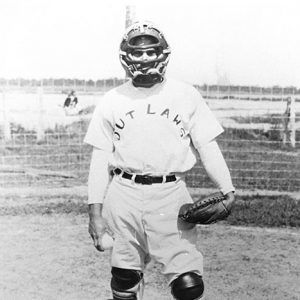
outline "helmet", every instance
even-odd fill
[[[128,27],[121,41],[119,54],[120,60],[128,76],[131,77],[135,86],[150,87],[157,83],[162,82],[164,78],[164,74],[169,60],[170,48],[161,31],[153,24],[149,22],[137,22]]]

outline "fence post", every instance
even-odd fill
[[[37,128],[37,141],[41,141],[44,140],[45,136],[44,127],[44,113],[43,96],[43,87],[42,85],[38,88],[39,106],[39,114]]]
[[[6,103],[6,97],[5,88],[3,88],[2,91],[2,96],[3,112],[2,110],[3,118],[3,126],[4,140],[6,141],[10,141],[12,137],[11,135],[11,131],[9,117],[9,111],[8,107]]]
[[[262,101],[263,95],[263,89],[264,88],[260,87],[260,101]]]
[[[287,98],[287,104],[286,109],[284,115],[284,119],[283,138],[283,144],[290,143],[292,147],[295,147],[296,142],[295,139],[295,99],[292,95]]]

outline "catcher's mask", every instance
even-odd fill
[[[157,83],[163,82],[164,74],[169,60],[169,56],[171,52],[169,46],[162,33],[162,32],[151,23],[147,22],[137,22],[127,28],[120,45],[120,53],[119,51],[120,60],[127,74],[132,79],[134,86],[145,87],[150,87]]]

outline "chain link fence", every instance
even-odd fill
[[[0,108],[0,151],[1,155],[0,168],[0,187],[12,186],[45,185],[57,186],[86,184],[92,147],[82,143],[94,107],[105,92],[115,86],[122,84],[124,80],[115,79],[94,81],[58,80],[30,81],[17,80],[13,81],[0,81],[2,104]],[[230,169],[236,189],[254,190],[299,191],[299,158],[300,90],[294,87],[285,88],[277,87],[268,88],[232,86],[205,85],[196,86],[225,129],[225,132],[217,139]],[[186,175],[186,181],[189,187],[213,187],[200,162]],[[79,101],[79,107],[74,114],[67,114],[62,106],[69,90],[76,90]]]

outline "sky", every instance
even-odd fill
[[[118,58],[119,45],[125,28],[125,16],[126,6],[129,5],[135,9],[136,19],[149,20],[157,24],[162,30],[171,47],[172,52],[167,72],[169,76],[195,84],[203,84],[228,83],[232,84],[270,86],[275,85],[300,87],[300,0],[187,0],[183,1],[143,0],[135,1],[115,0],[0,0],[0,78],[66,78],[97,79],[113,77],[124,78],[124,72]]]

